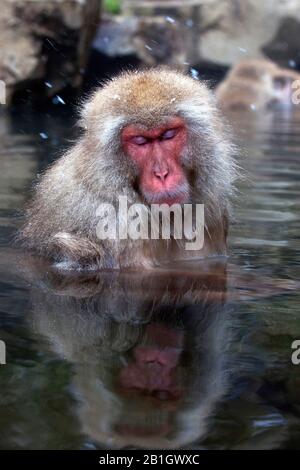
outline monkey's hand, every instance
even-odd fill
[[[59,262],[56,267],[71,269],[75,269],[92,266],[101,255],[101,248],[91,241],[86,238],[84,238],[65,232],[59,232],[51,238],[50,242],[49,242],[51,250],[55,252],[56,258]]]

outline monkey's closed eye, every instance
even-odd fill
[[[136,145],[144,145],[148,143],[149,141],[146,137],[142,136],[136,136],[131,139],[131,142]]]
[[[169,140],[175,137],[178,131],[178,129],[169,129],[161,135],[161,139],[164,140]]]

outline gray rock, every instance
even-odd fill
[[[81,80],[81,72],[85,65],[90,44],[99,21],[100,0],[2,0],[0,12],[0,78],[6,89],[6,99],[8,103],[14,92],[26,87],[33,81],[48,83],[44,87],[44,97],[54,95],[67,85],[78,86]]]

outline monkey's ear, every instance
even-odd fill
[[[93,100],[94,99],[90,98],[84,102],[80,103],[79,108],[79,117],[78,124],[82,129],[87,130],[89,126],[89,123],[91,119],[92,115],[93,104]]]

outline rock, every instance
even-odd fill
[[[102,18],[101,23],[98,28],[96,35],[92,44],[92,47],[98,51],[110,57],[123,56],[136,53],[136,49],[133,43],[133,39],[138,29],[138,23],[139,21],[137,17],[111,16],[107,15]]]
[[[82,70],[85,66],[88,56],[89,46],[99,22],[100,0],[2,0],[0,12],[0,46],[1,50],[0,63],[0,80],[5,83],[7,103],[15,93],[33,83],[40,85],[39,91],[42,97],[51,97],[67,86],[78,87],[81,81]]]
[[[286,17],[282,19],[274,36],[262,49],[265,54],[273,60],[286,67],[288,66],[292,67],[300,63],[299,36],[300,38],[300,15],[299,18]]]
[[[202,64],[220,67],[228,67],[245,58],[259,58],[268,57],[283,66],[297,67],[300,63],[297,40],[300,30],[300,0],[269,0],[265,2],[258,0],[187,0],[183,2],[176,0],[125,0],[122,4],[122,16],[108,18],[100,30],[100,49],[104,54],[115,57],[122,55],[122,51],[135,55],[147,65],[167,64],[184,67],[188,65],[203,68]]]
[[[298,49],[295,43],[299,35],[299,26],[295,26],[300,19],[300,0],[269,0],[264,2],[260,0],[233,0],[229,2],[225,0],[209,2],[201,7],[201,38],[199,42],[199,57],[222,65],[231,65],[245,58],[258,58],[266,55],[282,65],[287,65],[287,60],[297,60]],[[286,18],[292,18],[293,28],[289,29],[291,22]],[[207,25],[214,25],[214,27],[207,27]]]
[[[115,57],[127,55],[134,55],[146,65],[151,66],[165,64],[185,68],[191,60],[191,55],[193,54],[195,42],[193,37],[192,24],[187,21],[184,16],[180,16],[178,13],[171,16],[159,14],[153,15],[129,16],[125,15],[113,16],[105,16],[99,28],[92,46],[100,52],[110,57]]]

